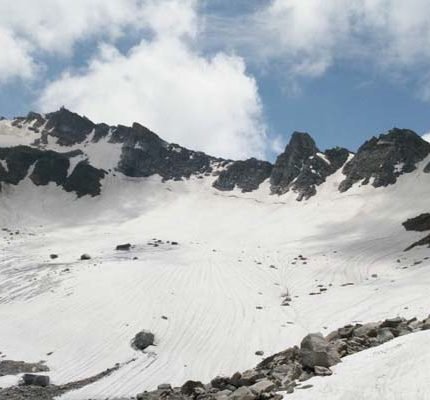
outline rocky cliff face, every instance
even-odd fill
[[[32,138],[32,142],[0,148],[0,183],[16,185],[28,176],[35,185],[45,185],[53,183],[80,196],[101,194],[103,180],[107,175],[118,173],[131,177],[147,177],[158,174],[164,180],[180,180],[192,177],[214,176],[213,188],[222,191],[230,191],[237,188],[244,192],[256,191],[264,181],[269,181],[272,195],[282,195],[291,191],[297,194],[297,200],[305,200],[316,195],[318,186],[325,182],[328,177],[341,169],[345,177],[338,189],[343,193],[357,183],[366,184],[370,183],[375,187],[386,186],[394,183],[401,174],[412,172],[423,159],[430,154],[430,145],[411,130],[394,129],[385,134],[367,141],[354,156],[346,149],[337,147],[323,152],[319,150],[311,136],[306,133],[294,132],[284,152],[278,156],[274,164],[253,158],[243,161],[234,161],[217,158],[167,142],[142,125],[135,123],[130,127],[121,125],[115,126],[94,123],[87,118],[62,108],[55,112],[44,115],[31,112],[25,117],[17,118],[10,122],[1,121],[0,129],[15,129],[19,136]],[[89,154],[102,153],[108,148],[98,149],[99,145],[119,149],[109,168],[95,164]],[[430,172],[430,162],[424,168],[424,172]]]
[[[362,145],[352,160],[345,165],[343,172],[346,176],[345,180],[340,184],[339,191],[344,192],[351,188],[352,185],[360,181],[365,185],[370,183],[376,188],[383,186],[387,186],[395,183],[400,175],[414,171],[417,167],[417,163],[423,160],[426,156],[430,154],[430,143],[425,141],[413,131],[394,128],[387,133],[379,136],[378,138],[374,137]]]
[[[348,158],[349,154],[348,150],[341,148],[330,149],[323,153],[317,147],[313,139],[306,133],[294,132],[291,139],[284,152],[277,159],[270,177],[271,189],[272,193],[281,195],[291,190],[298,193],[298,200],[307,199],[316,194],[316,187],[324,182],[328,176],[332,174],[342,167]]]
[[[147,177],[156,174],[160,175],[164,180],[188,178],[193,174],[202,174],[212,172],[212,164],[223,160],[212,157],[200,152],[191,151],[176,144],[170,144],[160,139],[157,135],[141,125],[134,123],[132,127],[119,126],[113,129],[112,138],[113,142],[123,143],[121,157],[118,165],[117,170],[127,176],[136,177]]]
[[[258,159],[253,158],[243,161],[236,161],[231,163],[226,169],[222,171],[213,185],[217,189],[223,191],[228,191],[232,190],[236,187],[242,190],[242,192],[249,192],[258,189],[261,183],[270,177],[273,167],[269,162],[257,160]]]

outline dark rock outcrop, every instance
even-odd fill
[[[291,190],[298,193],[298,200],[307,199],[316,194],[316,187],[324,182],[328,176],[337,171],[347,161],[349,154],[348,150],[341,148],[336,148],[328,150],[324,153],[320,152],[311,136],[306,133],[294,132],[283,154],[279,155],[274,165],[270,179],[272,193],[281,195]]]
[[[79,162],[68,177],[68,172],[70,165],[70,159],[77,156],[82,155],[82,151],[78,150],[62,153],[49,150],[44,150],[27,146],[15,146],[17,147],[0,148],[0,159],[5,162],[6,168],[0,163],[0,184],[5,183],[14,185],[18,185],[30,172],[30,167],[34,167],[29,177],[35,185],[47,185],[52,182],[70,192],[74,192],[80,197],[86,195],[94,196],[100,193],[101,181],[107,172],[94,168],[86,161]]]
[[[211,162],[218,160],[201,152],[191,151],[175,144],[169,144],[158,137],[157,135],[141,125],[134,123],[131,128],[120,126],[113,130],[111,141],[123,143],[121,157],[118,165],[117,170],[127,176],[134,177],[148,177],[155,174],[159,175],[165,180],[179,180],[183,178],[188,178],[193,174],[198,174],[209,173],[212,171]]]
[[[430,230],[430,213],[423,213],[416,217],[412,218],[409,219],[402,223],[402,224],[407,231],[416,231],[421,232],[425,231]]]
[[[130,127],[119,125],[96,124],[86,118],[64,108],[45,115],[31,112],[25,117],[17,118],[11,123],[19,129],[28,129],[38,134],[31,146],[18,146],[9,150],[8,160],[0,154],[0,158],[6,161],[7,168],[0,164],[0,181],[17,185],[27,174],[31,165],[35,166],[30,178],[37,185],[45,185],[52,181],[70,191],[75,191],[79,197],[86,195],[97,196],[101,191],[101,182],[107,173],[119,172],[129,177],[147,177],[158,174],[164,180],[179,180],[218,174],[218,167],[226,167],[212,184],[217,190],[228,191],[237,188],[246,193],[255,190],[269,177],[272,194],[282,195],[290,191],[297,193],[297,200],[305,200],[316,194],[318,186],[325,182],[327,178],[341,168],[346,176],[339,186],[339,191],[344,192],[357,182],[364,184],[371,182],[374,187],[386,186],[395,183],[399,175],[416,170],[416,164],[430,154],[430,144],[410,130],[394,129],[378,138],[373,138],[361,146],[357,154],[349,161],[350,151],[338,147],[321,152],[309,134],[294,132],[284,152],[279,155],[274,165],[254,158],[242,161],[231,161],[213,157],[201,152],[188,150],[176,144],[168,143],[142,125],[135,123]],[[108,143],[120,145],[121,149],[120,157],[108,172],[94,167],[85,155],[85,147],[104,139]],[[50,152],[41,153],[52,141],[61,146],[82,145],[82,159],[71,175],[67,176],[71,156],[66,153]],[[430,163],[423,170],[430,173]]]
[[[413,243],[404,250],[407,251],[411,250],[416,247],[423,246],[428,246],[430,249],[430,235],[428,235],[423,238]]]
[[[24,385],[32,385],[36,386],[45,387],[49,385],[50,381],[50,380],[49,376],[44,375],[28,374],[24,374],[22,378],[23,380]]]
[[[220,173],[213,185],[216,189],[223,191],[228,191],[232,190],[236,187],[242,190],[242,192],[249,192],[258,189],[261,183],[270,177],[273,166],[268,162],[258,160],[254,158],[243,161],[236,161],[227,166],[227,168]]]
[[[344,192],[351,188],[355,183],[362,181],[363,185],[370,183],[373,178],[372,185],[376,188],[390,185],[395,183],[400,175],[414,171],[417,163],[423,160],[430,152],[430,143],[424,141],[421,137],[411,130],[394,128],[386,134],[382,134],[378,138],[374,137],[362,145],[353,159],[346,164],[343,171],[346,176],[345,180],[340,183],[339,190]]]
[[[88,161],[85,160],[78,163],[68,178],[64,185],[64,189],[69,192],[74,192],[80,197],[87,195],[95,196],[101,193],[101,180],[106,176],[107,172],[101,169],[98,169],[90,165]]]

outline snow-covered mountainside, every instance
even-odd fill
[[[165,382],[180,386],[188,379],[208,382],[217,375],[228,375],[257,365],[264,357],[298,344],[308,332],[328,333],[346,324],[376,321],[395,316],[426,318],[429,312],[430,254],[426,215],[429,211],[430,181],[430,145],[410,130],[394,129],[365,143],[355,154],[340,148],[321,151],[307,133],[296,133],[274,164],[253,159],[242,161],[224,160],[168,143],[137,123],[131,127],[96,124],[65,109],[46,115],[30,113],[27,117],[0,121],[0,219],[2,255],[0,267],[0,359],[37,363],[44,359],[52,383],[59,385],[91,377],[119,364],[113,372],[81,388],[65,392],[60,398],[74,400],[130,397]],[[430,363],[423,350],[430,339],[430,331],[421,331],[349,357],[334,368],[334,376],[316,379],[313,387],[287,395],[293,398],[349,398],[429,399],[430,387],[427,370]],[[140,352],[130,344],[137,333],[144,329],[155,334],[155,344]],[[20,375],[0,375],[0,388],[16,384]],[[130,243],[130,250],[116,250],[116,245]]]

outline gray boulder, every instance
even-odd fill
[[[229,397],[229,399],[234,400],[252,400],[256,399],[257,396],[247,387],[243,386],[234,391]]]
[[[340,357],[335,347],[328,343],[320,333],[312,333],[314,334],[309,334],[302,340],[300,350],[300,358],[303,365],[310,368],[314,368],[315,366],[330,367],[340,362]]]
[[[376,337],[377,335],[377,331],[379,327],[380,323],[368,323],[361,326],[355,328],[353,332],[353,336],[358,337],[367,336],[372,337]]]
[[[271,381],[267,379],[260,381],[249,387],[249,388],[253,393],[257,395],[261,395],[262,393],[266,393],[271,391],[275,388],[275,384]]]
[[[180,389],[181,393],[187,396],[190,396],[195,394],[198,388],[199,390],[197,391],[204,390],[204,385],[199,381],[188,380],[182,385]]]
[[[50,380],[49,376],[32,374],[24,374],[22,378],[23,380],[24,385],[29,385],[45,387],[49,385],[50,381]]]
[[[378,332],[377,339],[379,343],[384,343],[394,339],[395,336],[394,335],[389,328],[381,328]]]
[[[138,350],[144,350],[148,347],[152,345],[154,345],[155,338],[154,334],[148,331],[144,330],[138,333],[137,333],[132,342],[132,346]]]

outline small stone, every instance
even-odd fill
[[[314,369],[315,374],[319,376],[329,376],[333,374],[333,372],[328,368],[320,366],[315,366]]]
[[[264,351],[258,350],[260,351],[256,351],[255,354],[255,355],[259,356],[263,356],[264,355]]]
[[[158,385],[157,389],[160,390],[167,391],[171,391],[172,389],[171,385],[167,383],[162,384]]]
[[[86,254],[82,254],[80,258],[82,260],[90,260],[91,258],[91,256],[89,254],[85,253]]]
[[[129,251],[131,247],[131,244],[129,243],[125,243],[127,244],[121,244],[116,246],[116,250],[119,251]]]

